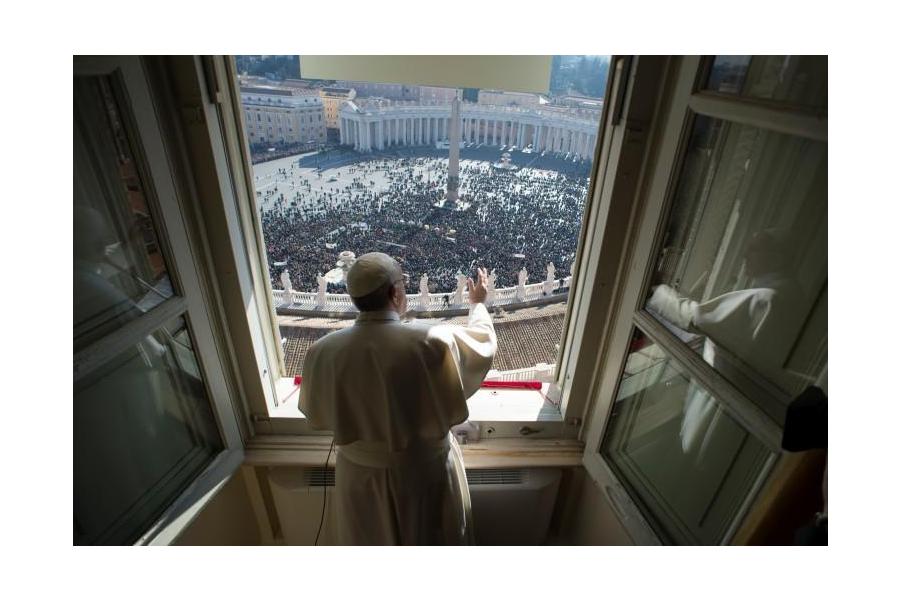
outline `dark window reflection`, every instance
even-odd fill
[[[815,108],[827,108],[827,56],[780,56],[716,56],[707,81],[706,89],[716,92],[769,100],[800,106]]]
[[[695,123],[646,308],[778,421],[783,418],[784,399],[817,380],[827,360],[827,151],[826,144],[700,116]]]

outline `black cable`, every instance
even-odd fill
[[[323,471],[323,499],[322,510],[320,518],[320,522],[314,544],[314,547],[318,545],[319,536],[320,536],[324,520],[327,496],[327,478],[328,464],[334,445],[334,441],[333,438],[327,455]]]

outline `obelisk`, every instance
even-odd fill
[[[456,203],[458,199],[459,173],[460,120],[459,113],[459,100],[457,96],[452,100],[451,109],[450,130],[449,143],[449,159],[447,185],[446,203],[452,205]]]

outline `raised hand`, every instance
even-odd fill
[[[487,271],[483,268],[478,268],[478,281],[476,285],[471,278],[467,278],[467,285],[470,304],[484,303],[487,293]]]

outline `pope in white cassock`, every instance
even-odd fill
[[[472,543],[471,507],[461,452],[449,428],[468,419],[467,399],[477,390],[489,370],[498,344],[492,322],[484,304],[487,275],[481,268],[477,283],[468,280],[470,306],[468,326],[432,325],[422,322],[402,323],[399,316],[406,312],[405,277],[398,263],[383,252],[361,255],[346,274],[346,286],[360,313],[354,326],[326,335],[309,349],[304,364],[300,408],[314,428],[332,430],[337,451],[335,497],[339,544],[459,544]]]

